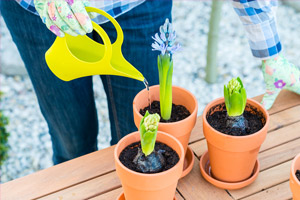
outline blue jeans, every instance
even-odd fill
[[[53,157],[54,165],[97,150],[98,121],[97,116],[92,85],[92,77],[87,77],[74,80],[69,82],[65,82],[59,79],[50,71],[45,62],[44,54],[54,41],[55,37],[46,27],[39,17],[25,10],[13,0],[0,0],[0,9],[1,13],[24,62],[30,78],[34,87],[42,114],[47,122],[53,146]],[[171,18],[172,0],[149,0],[137,7],[117,18],[117,20],[123,29],[124,33],[124,42],[122,48],[124,57],[138,69],[147,79],[150,85],[158,84],[157,58],[157,54],[151,50],[152,36],[159,30],[159,26],[163,24],[166,18]],[[133,119],[132,103],[133,99],[138,92],[144,88],[143,83],[132,79],[116,76],[100,75],[108,99],[109,115],[111,126],[111,145],[115,144],[124,136],[136,130]],[[106,23],[101,25],[106,31],[113,42],[117,36],[114,28],[111,23]],[[92,34],[89,36],[98,42],[99,38],[96,34]]]

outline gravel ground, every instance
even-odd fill
[[[216,98],[222,96],[223,86],[226,83],[233,77],[239,76],[243,79],[249,98],[264,93],[264,86],[262,74],[260,70],[260,61],[253,58],[249,49],[248,43],[241,24],[236,15],[231,7],[230,2],[226,2],[223,7],[219,47],[218,55],[219,59],[218,68],[219,76],[216,84],[208,84],[204,81],[205,73],[206,51],[209,15],[211,3],[208,1],[174,1],[173,17],[174,25],[178,35],[178,39],[183,47],[181,52],[174,55],[174,73],[173,84],[186,88],[196,95],[199,105],[199,114],[201,114],[206,104]],[[7,128],[11,135],[9,139],[10,150],[9,151],[9,157],[1,168],[1,181],[4,182],[27,175],[34,172],[52,166],[52,152],[50,139],[47,126],[40,112],[34,92],[30,81],[27,76],[9,76],[0,74],[1,84],[1,90],[5,93],[1,101],[1,109],[3,109],[5,115],[9,117],[10,123]],[[300,20],[300,13],[296,13],[294,9],[280,4],[278,11],[278,18],[279,30],[285,51],[285,54],[289,60],[299,65],[298,59],[300,56],[300,51],[298,50],[300,46],[299,34]],[[94,76],[94,87],[100,125],[100,133],[98,139],[100,149],[109,146],[110,132],[106,100],[106,97],[100,79]],[[16,57],[15,49],[11,44],[9,34],[1,22],[1,55],[7,55],[4,59],[10,59],[9,55]],[[9,51],[14,53],[6,53]]]

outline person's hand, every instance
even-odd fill
[[[50,30],[56,35],[60,37],[64,37],[66,33],[73,36],[82,35],[92,32],[93,28],[90,17],[89,16],[85,9],[86,6],[89,6],[89,0],[34,0],[35,7],[37,11],[49,30]]]
[[[294,92],[298,94],[300,94],[300,68],[297,67],[291,63],[281,55],[276,58],[270,59],[262,62],[262,70],[264,78],[264,80],[266,84],[266,92],[263,98],[262,103],[266,109],[270,109],[272,106],[278,95],[282,89],[286,89]]]

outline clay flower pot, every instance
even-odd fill
[[[191,114],[190,116],[180,121],[176,122],[169,123],[165,123],[159,122],[158,130],[171,134],[179,140],[183,146],[185,152],[186,152],[191,132],[195,125],[197,117],[198,105],[197,101],[194,95],[185,89],[177,86],[172,86],[172,100],[174,104],[179,105],[183,105],[188,109]],[[133,105],[134,121],[136,126],[139,127],[142,116],[139,111],[145,107],[149,106],[148,97],[148,90],[144,89],[136,95],[133,101]],[[151,101],[159,101],[160,99],[159,89],[159,85],[150,87],[150,97]]]
[[[181,176],[183,167],[184,155],[184,151],[182,146],[180,142],[174,137],[168,134],[158,131],[157,136],[157,141],[161,142],[167,145],[177,152],[179,156],[179,160],[177,164],[170,169],[166,171],[158,173],[152,174],[145,174],[136,172],[129,169],[122,164],[119,159],[119,155],[123,150],[125,148],[132,143],[140,141],[140,132],[134,132],[126,136],[119,141],[115,148],[114,153],[114,157],[115,161],[116,171],[121,181],[125,197],[126,200],[151,200],[158,199],[169,200],[173,200],[175,195],[176,188],[178,181]]]
[[[245,110],[250,110],[250,106],[255,108],[259,111],[263,113],[265,119],[264,126],[261,130],[253,134],[245,136],[233,136],[221,133],[213,128],[207,121],[207,115],[211,108],[217,105],[224,103],[224,98],[218,98],[208,104],[204,110],[203,115],[203,129],[204,133],[207,143],[211,168],[212,176],[221,181],[228,182],[238,182],[243,181],[251,177],[257,158],[258,153],[261,145],[265,139],[267,133],[269,121],[269,114],[263,106],[257,102],[251,99],[247,99],[247,104]]]
[[[297,178],[295,174],[297,170],[300,170],[300,154],[298,154],[294,159],[291,167],[290,178],[290,188],[293,194],[293,200],[300,200],[300,182]]]

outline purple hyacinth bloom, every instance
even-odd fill
[[[274,83],[274,84],[276,88],[282,89],[286,84],[283,80],[279,80]]]
[[[153,49],[151,50],[156,51],[154,50],[160,51],[162,55],[167,54],[173,54],[181,48],[180,44],[176,43],[175,42],[176,38],[176,34],[173,30],[172,24],[171,24],[167,18],[164,24],[165,25],[160,26],[160,32],[155,34],[154,37],[152,35],[152,39],[154,39],[154,41],[151,46],[152,46]]]

